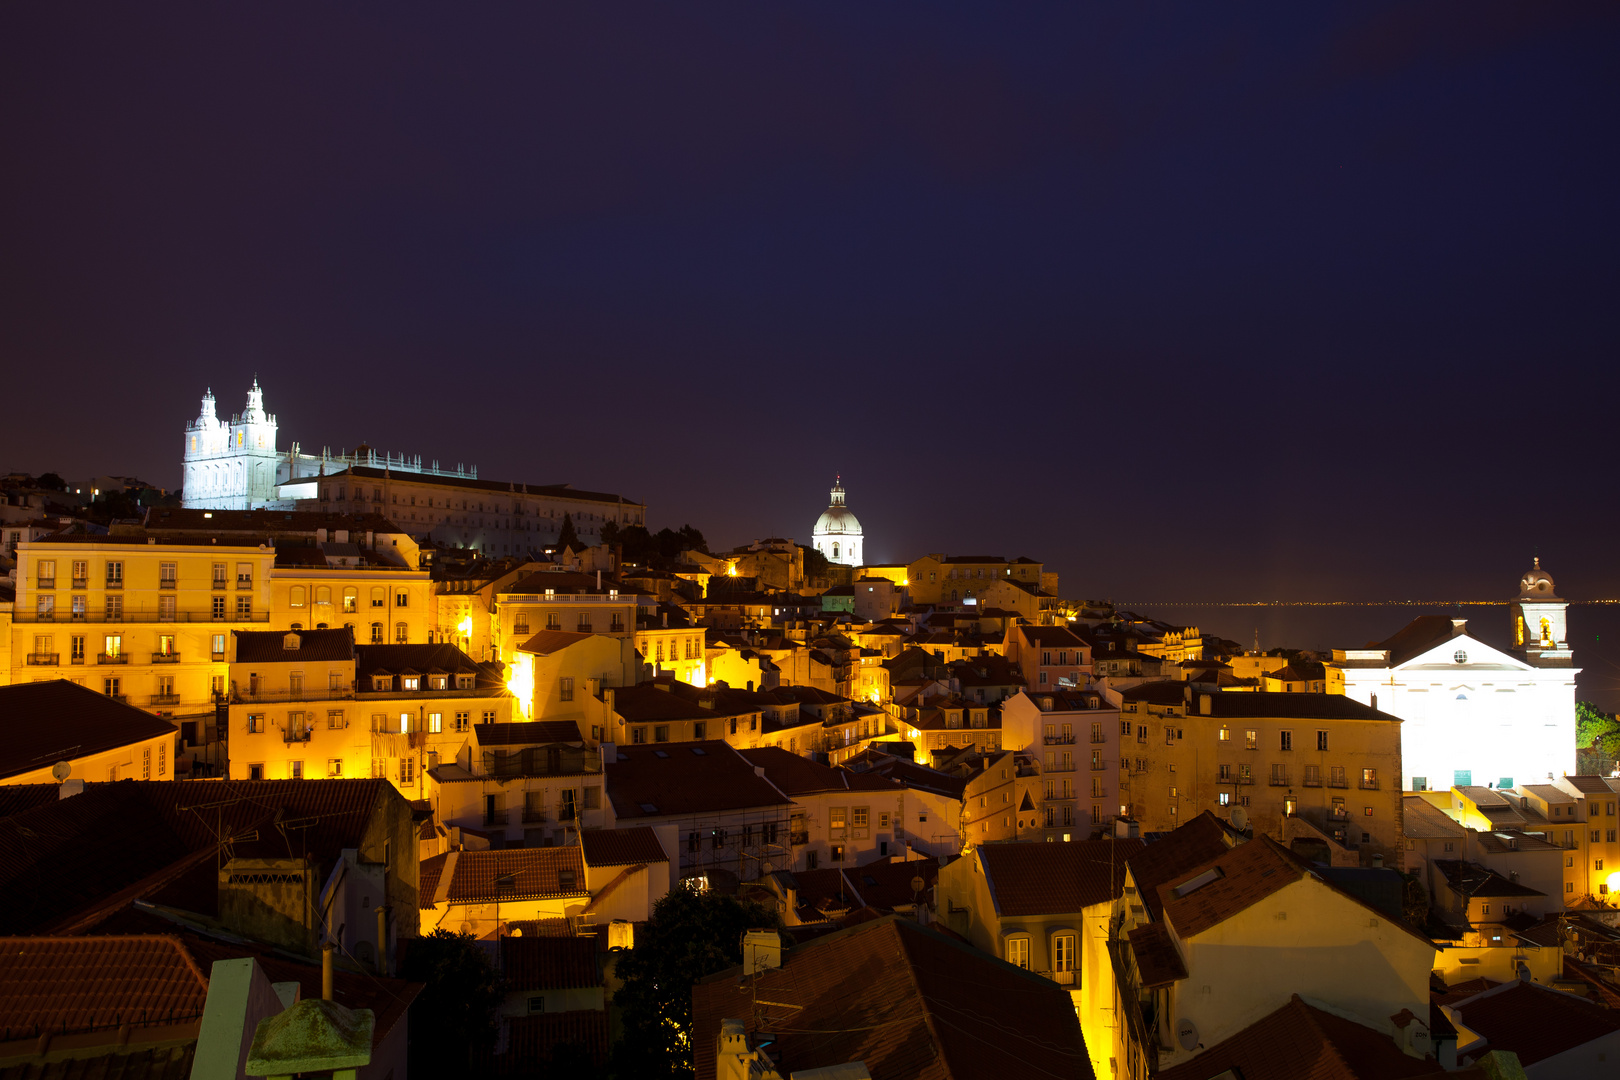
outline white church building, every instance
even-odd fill
[[[863,529],[856,517],[845,505],[845,492],[839,476],[830,492],[830,504],[817,521],[812,532],[812,546],[832,563],[854,567],[863,566]]]
[[[1441,790],[1468,785],[1506,787],[1558,778],[1575,769],[1575,668],[1567,637],[1566,602],[1556,595],[1553,581],[1536,560],[1510,604],[1514,645],[1506,653],[1471,636],[1464,619],[1422,615],[1390,639],[1362,649],[1334,650],[1334,665],[1343,670],[1345,695],[1402,719],[1403,790]]]

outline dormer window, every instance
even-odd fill
[[[288,633],[284,635],[283,644],[284,651],[298,651],[301,647],[301,639],[299,633]]]
[[[408,691],[419,691],[421,680],[420,676],[410,675],[401,677],[403,690]]]
[[[456,689],[473,689],[474,685],[474,676],[471,674],[458,674],[456,677]]]
[[[430,688],[436,690],[444,690],[448,688],[448,677],[444,675],[436,675],[430,677]]]
[[[372,687],[374,691],[388,691],[392,689],[392,676],[388,675],[374,675],[372,678]]]

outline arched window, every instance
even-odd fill
[[[1541,646],[1548,647],[1553,644],[1550,625],[1550,620],[1546,617],[1542,617],[1540,621],[1541,633]]]
[[[371,606],[374,608],[381,608],[386,607],[387,600],[385,587],[376,586],[371,589]]]
[[[395,624],[395,643],[404,644],[408,642],[408,624],[404,622],[399,622]]]
[[[384,643],[384,630],[382,622],[372,622],[370,625],[370,642],[376,644],[380,644]]]
[[[315,588],[315,604],[331,604],[331,590],[329,586],[322,585]]]
[[[304,585],[294,585],[290,587],[290,597],[289,602],[291,607],[298,608],[305,606],[306,590]]]
[[[838,543],[834,542],[832,546],[832,558],[835,559],[839,558],[840,547]]]

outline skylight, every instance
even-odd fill
[[[706,751],[699,747],[692,747],[691,752],[696,756],[706,756]]]
[[[639,804],[639,808],[642,812],[650,814],[657,814],[659,811],[655,804],[647,803]]]
[[[1214,867],[1173,888],[1172,892],[1178,898],[1182,898],[1224,877],[1224,873],[1220,867]]]

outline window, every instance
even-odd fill
[[[428,713],[427,724],[427,732],[434,734],[443,733],[443,722],[442,713]]]
[[[408,624],[404,622],[397,622],[395,625],[395,635],[394,639],[396,644],[404,644],[408,642]]]
[[[348,613],[358,612],[358,593],[356,588],[352,587],[348,587],[344,589],[343,598],[343,612]]]
[[[1329,748],[1328,735],[1328,731],[1324,730],[1317,730],[1317,747],[1318,751],[1327,751]]]
[[[1030,966],[1029,957],[1029,938],[1008,938],[1005,944],[1005,960],[1010,964],[1027,970]]]
[[[121,621],[123,613],[123,596],[115,594],[107,594],[104,599],[105,621]]]
[[[253,780],[264,780],[264,767],[262,763],[257,764],[250,764],[248,767],[248,779]]]
[[[328,730],[340,730],[346,728],[346,722],[342,710],[329,710],[327,714],[328,718]]]
[[[400,759],[399,778],[399,786],[413,786],[415,782],[415,759],[407,756]]]
[[[1077,952],[1076,947],[1077,939],[1075,935],[1069,934],[1059,934],[1054,937],[1052,954],[1053,972],[1074,972]]]
[[[1565,893],[1572,893],[1574,889],[1574,882],[1565,882]]]
[[[252,563],[240,562],[236,566],[236,581],[238,589],[252,588]]]
[[[292,585],[289,591],[289,607],[300,608],[305,606],[306,590],[305,586],[301,585]]]
[[[76,589],[82,589],[87,587],[88,579],[88,560],[74,560],[72,564],[72,587]]]
[[[341,758],[328,759],[328,777],[340,777],[343,775]]]
[[[55,599],[54,595],[38,595],[36,599],[36,616],[38,621],[50,621],[54,619],[54,609]]]
[[[105,583],[107,588],[121,588],[123,584],[124,572],[124,565],[122,561],[108,561],[105,566]]]
[[[706,738],[706,721],[695,721],[693,727],[693,739],[700,741]]]
[[[250,595],[239,595],[236,599],[236,616],[238,620],[249,620],[252,616],[252,599]]]
[[[459,733],[464,733],[470,730],[470,711],[458,711],[455,715],[455,731]]]
[[[222,596],[216,596],[211,598],[211,614],[213,619],[218,620],[223,620],[227,617],[226,598]]]
[[[1247,749],[1257,749],[1258,745],[1257,731],[1251,729],[1245,731],[1245,745]]]
[[[1320,767],[1316,765],[1307,765],[1304,769],[1304,786],[1311,787],[1321,787]]]
[[[574,700],[574,682],[573,677],[561,677],[559,680],[559,688],[560,700],[566,702],[570,702]]]
[[[1218,742],[1226,742],[1230,740],[1230,731],[1227,727],[1223,726],[1219,729],[1218,738]]]
[[[264,714],[248,714],[246,718],[246,729],[248,733],[262,733],[264,730]]]
[[[841,844],[829,844],[829,861],[836,863],[844,862],[845,846]]]
[[[1218,764],[1218,782],[1227,783],[1231,781],[1231,764]]]
[[[122,639],[121,635],[105,635],[105,655],[108,657],[117,657],[122,655]]]
[[[1291,731],[1284,730],[1279,732],[1279,749],[1282,751],[1291,751],[1292,747],[1292,735]]]
[[[1427,779],[1422,776],[1414,776],[1412,779],[1412,791],[1423,791],[1428,790]],[[1555,813],[1557,808],[1555,807]]]
[[[408,590],[402,588],[396,590],[395,599],[395,607],[401,609],[409,607],[409,594]]]
[[[371,588],[370,599],[370,606],[373,608],[385,608],[387,604],[387,597],[385,588],[380,586],[376,586]]]
[[[73,595],[71,598],[71,619],[75,621],[83,621],[86,619],[87,607],[87,601],[85,596],[81,595]]]
[[[118,677],[108,677],[104,679],[104,691],[107,696],[116,698],[121,696],[121,679]]]
[[[666,725],[656,725],[653,730],[654,741],[660,743],[669,741],[669,727]]]
[[[1230,794],[1222,791],[1218,796],[1219,805],[1226,806],[1230,804]]]
[[[384,639],[383,623],[373,621],[370,625],[370,643],[375,644],[382,644]]]
[[[159,579],[160,588],[167,589],[175,589],[177,579],[177,564],[173,562],[160,562],[159,568],[160,572]]]
[[[1362,789],[1376,789],[1378,786],[1377,771],[1375,768],[1365,768],[1363,772],[1361,783]]]
[[[73,663],[83,663],[85,656],[85,635],[73,635],[70,639],[70,658]]]

